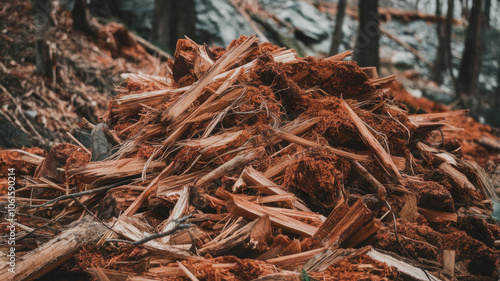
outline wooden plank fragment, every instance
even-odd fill
[[[459,185],[463,188],[466,188],[475,191],[477,191],[475,187],[468,179],[465,175],[456,169],[451,166],[451,165],[447,163],[444,163],[439,166],[439,169],[449,176]]]
[[[312,226],[282,214],[278,212],[272,211],[261,206],[253,203],[247,202],[238,198],[233,197],[226,202],[226,206],[229,211],[234,215],[243,217],[252,220],[268,214],[272,225],[283,229],[289,232],[294,233],[305,236],[312,236],[317,232],[317,227]]]
[[[392,159],[384,149],[382,146],[369,130],[364,123],[356,114],[346,102],[342,100],[344,106],[348,112],[351,119],[354,123],[356,127],[361,138],[368,148],[370,148],[374,153],[377,159],[380,163],[386,172],[398,183],[404,185],[405,181],[401,174],[400,174],[399,170],[392,160]]]
[[[266,150],[262,147],[257,147],[259,148],[254,148],[243,151],[238,154],[238,155],[222,165],[218,167],[206,175],[199,179],[196,186],[201,186],[219,178],[223,175],[230,171],[234,169],[245,165],[257,158]]]
[[[415,280],[422,281],[438,281],[441,280],[433,276],[433,275],[422,269],[409,264],[400,259],[398,259],[392,256],[384,254],[376,250],[372,250],[366,254],[373,259],[387,264],[387,265],[392,266],[398,269],[398,271],[407,276]]]
[[[367,162],[369,159],[369,157],[365,155],[361,155],[345,151],[328,146],[324,146],[315,142],[307,140],[296,135],[281,131],[278,130],[274,130],[276,137],[289,142],[298,144],[307,147],[319,147],[324,148],[328,150],[332,153],[339,156],[353,160],[363,162]]]
[[[294,199],[293,204],[297,209],[310,212],[311,210],[299,199],[295,195],[284,190],[278,185],[269,179],[261,173],[250,166],[246,166],[241,174],[241,178],[246,182],[249,187],[255,186],[259,186],[259,191],[265,194],[272,195],[291,195]]]
[[[178,260],[177,263],[179,267],[191,281],[199,281],[199,279],[182,264]]]
[[[452,213],[435,210],[427,208],[418,207],[418,212],[424,216],[427,220],[434,222],[457,222],[458,215],[456,213]]]
[[[286,266],[287,265],[303,263],[315,256],[317,254],[323,251],[328,248],[323,247],[321,248],[315,249],[308,251],[290,255],[280,257],[266,260],[266,262],[274,265],[278,267]]]
[[[443,261],[443,269],[451,274],[452,278],[454,277],[455,265],[455,250],[444,250]]]

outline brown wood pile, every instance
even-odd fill
[[[491,219],[492,201],[499,199],[486,174],[478,165],[465,159],[458,143],[442,137],[444,132],[460,130],[448,122],[449,118],[464,115],[464,111],[410,114],[406,105],[394,99],[390,86],[396,77],[378,77],[375,68],[360,68],[353,62],[343,61],[352,51],[324,59],[296,57],[295,52],[266,43],[260,45],[254,36],[242,36],[225,48],[199,45],[188,39],[179,40],[174,60],[169,61],[170,73],[165,77],[132,73],[118,90],[120,94],[110,102],[104,132],[109,143],[115,147],[114,153],[103,161],[90,161],[96,152],[78,145],[58,144],[48,154],[39,149],[0,151],[1,174],[9,168],[16,168],[16,201],[18,205],[16,243],[17,258],[15,280],[87,278],[97,280],[452,280],[480,276],[486,280],[498,279],[500,226]],[[3,280],[14,277],[2,263],[0,273]],[[5,242],[0,250],[7,254],[9,246]],[[2,227],[3,241],[7,241],[7,230]],[[7,182],[2,182],[2,193],[6,194]]]

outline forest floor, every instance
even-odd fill
[[[150,174],[142,181],[130,182],[109,196],[81,197],[82,202],[101,215],[112,207],[127,213],[132,206],[142,207],[141,220],[130,223],[123,217],[124,232],[130,234],[132,224],[144,233],[144,229],[164,229],[180,220],[184,209],[195,215],[191,220],[192,232],[175,235],[176,250],[166,249],[181,254],[189,251],[181,247],[193,243],[198,255],[179,262],[165,261],[164,245],[143,248],[117,244],[102,247],[91,244],[76,248],[73,258],[44,278],[48,280],[87,279],[88,268],[103,281],[112,276],[124,280],[140,274],[152,279],[183,280],[188,272],[203,280],[249,280],[267,274],[294,276],[291,265],[279,264],[295,255],[316,253],[318,243],[303,233],[340,219],[331,215],[356,213],[355,205],[370,213],[370,223],[356,225],[359,237],[345,240],[343,245],[364,245],[364,232],[377,225],[377,231],[369,245],[424,263],[430,272],[443,265],[443,249],[457,249],[457,272],[490,278],[498,277],[500,228],[491,218],[491,201],[466,197],[469,192],[448,183],[455,179],[440,170],[442,162],[477,162],[491,178],[494,187],[500,186],[500,130],[479,123],[466,115],[454,113],[443,105],[410,95],[398,81],[384,85],[384,78],[369,77],[352,63],[309,58],[290,66],[269,60],[269,52],[280,53],[277,46],[256,43],[227,69],[232,70],[254,60],[260,62],[238,81],[252,81],[241,100],[230,100],[241,88],[218,92],[225,85],[219,81],[208,84],[202,98],[214,102],[214,107],[192,110],[210,103],[200,102],[179,113],[180,121],[189,120],[188,137],[180,138],[183,145],[179,151],[173,149],[164,156],[182,168],[168,176],[151,196],[141,196],[155,181]],[[39,160],[38,166],[11,152],[0,152],[0,164],[2,168],[13,163],[27,174],[20,195],[36,180],[45,181],[34,184],[46,188],[39,200],[49,200],[65,192],[101,187],[127,179],[128,172],[141,174],[145,160],[156,155],[153,146],[171,138],[157,133],[165,114],[175,102],[179,88],[195,86],[211,68],[210,59],[219,62],[249,39],[243,37],[234,41],[233,48],[205,48],[184,40],[174,62],[162,61],[148,53],[123,27],[113,23],[103,27],[94,38],[73,30],[71,15],[68,11],[58,11],[57,26],[51,31],[56,45],[56,78],[51,81],[36,74],[33,18],[30,1],[2,1],[0,11],[0,99],[3,105],[0,111],[0,148],[21,148]],[[418,208],[393,185],[377,160],[370,164],[360,161],[389,191],[387,201],[377,199],[378,194],[365,190],[367,183],[352,174],[355,161],[326,153],[323,149],[335,144],[350,157],[366,157],[368,149],[347,116],[344,106],[352,106],[365,123],[393,137],[385,142],[400,148],[391,159],[402,160],[402,171],[407,174],[425,174],[426,189],[416,185],[410,188],[419,197]],[[87,146],[84,133],[77,133],[83,126],[82,117],[94,124],[108,122],[117,134],[118,141],[129,144],[137,132],[145,140],[122,154],[123,165],[110,161],[101,161],[103,166],[94,167],[89,154],[82,150],[66,133],[71,133]],[[313,270],[302,279],[382,280],[402,278],[398,270],[378,261],[372,254],[348,252],[345,259],[320,272]],[[72,223],[86,213],[71,201],[35,214],[58,223],[35,235],[42,223],[29,218],[20,220],[25,226],[20,251],[29,252],[59,233],[74,229]],[[303,113],[315,120],[302,137],[288,135],[286,145],[280,146],[268,129],[282,116],[292,119]],[[206,149],[198,155],[188,149],[207,145],[193,138],[211,126],[210,119],[220,113],[217,106],[228,101],[241,102],[224,121],[225,128],[216,128]],[[220,175],[218,168],[233,162],[234,150],[259,154],[255,167],[246,166],[241,175],[229,169]],[[441,130],[427,131],[421,139],[412,121],[431,113],[442,113],[447,124]],[[254,174],[271,178],[288,192],[261,196],[262,179]],[[413,152],[405,148],[423,140],[434,147],[422,149],[423,157],[414,161],[419,167],[411,167]],[[153,101],[142,99],[142,94],[155,90],[173,91],[173,95]],[[475,177],[466,164],[461,166],[458,178],[467,183]],[[294,202],[303,202],[295,197],[305,198],[313,213],[307,206],[300,211],[288,208]],[[384,213],[394,212],[383,205],[389,201],[397,209],[398,219],[387,219]],[[245,210],[260,208],[270,214],[251,218]],[[441,127],[438,118],[418,123],[425,128]],[[286,160],[294,160],[279,174],[269,170]],[[430,213],[451,215],[451,219],[432,221]],[[160,160],[150,167],[157,173],[159,168],[172,172]],[[194,66],[200,52],[210,53],[200,59],[210,65]],[[411,223],[404,214],[407,205],[416,216]],[[346,191],[339,181],[351,182],[354,189]],[[57,168],[48,166],[49,157],[56,157]],[[249,221],[227,219],[236,213]],[[378,102],[367,100],[375,88]],[[188,189],[199,186],[198,194],[188,194]],[[214,245],[228,251],[232,255],[222,255]],[[131,96],[137,98],[138,104],[125,102]],[[312,142],[322,143],[318,149],[310,148]],[[238,247],[232,248],[222,242],[229,240]],[[213,184],[204,178],[218,175]],[[353,94],[349,101],[341,90]],[[335,240],[325,233],[325,243]],[[283,131],[292,122],[279,124]],[[403,240],[391,230],[396,226]],[[279,228],[294,223],[299,227]],[[170,123],[184,129],[184,123]],[[54,172],[50,182],[44,177]],[[122,76],[126,73],[147,74]],[[184,208],[177,214],[177,206]]]
[[[65,133],[78,129],[82,116],[93,123],[98,123],[99,118],[105,114],[109,99],[115,95],[114,88],[125,80],[119,76],[124,73],[145,73],[162,76],[166,70],[165,63],[149,54],[129,34],[127,30],[117,24],[111,24],[101,29],[95,38],[74,30],[70,12],[60,9],[57,14],[57,26],[49,31],[55,45],[56,75],[55,79],[46,79],[36,73],[35,58],[35,29],[31,1],[7,1],[1,0],[0,5],[0,87],[2,106],[0,120],[0,147],[15,148],[34,145],[49,148],[54,144],[71,140]]]

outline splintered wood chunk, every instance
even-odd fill
[[[177,263],[179,267],[191,281],[198,281],[200,280],[181,263],[178,260]]]
[[[396,75],[390,75],[386,77],[385,77],[370,79],[369,81],[372,86],[378,87],[382,87],[391,83],[395,81],[396,79]]]
[[[364,123],[356,114],[346,102],[342,100],[343,105],[347,110],[351,119],[354,123],[356,127],[361,138],[368,148],[370,148],[374,153],[377,159],[380,163],[386,172],[398,183],[404,185],[405,181],[392,159],[377,140],[368,129]]]
[[[289,142],[294,143],[307,147],[320,147],[324,148],[328,150],[332,153],[339,156],[358,161],[365,162],[369,160],[369,157],[365,155],[361,155],[345,151],[328,146],[324,146],[317,143],[289,133],[277,130],[274,130],[277,137],[281,139]]]
[[[348,211],[349,207],[343,198],[341,199],[343,200],[339,200],[334,208],[325,221],[320,227],[316,233],[315,232],[314,238],[320,241],[324,239],[330,234],[333,229],[345,215]]]
[[[350,56],[354,53],[353,52],[352,50],[348,50],[344,52],[336,55],[334,55],[325,59],[327,61],[338,61]]]
[[[69,228],[54,238],[44,244],[22,256],[16,263],[16,272],[13,276],[12,273],[7,271],[9,267],[3,267],[0,271],[0,276],[8,276],[12,276],[11,280],[35,280],[51,271],[57,267],[63,264],[72,257],[77,249],[83,245],[99,238],[107,229],[103,224],[95,221],[90,217],[84,217],[84,218],[71,224]]]
[[[182,190],[180,194],[177,202],[170,214],[170,215],[161,231],[163,232],[167,232],[175,228],[176,224],[176,220],[180,218],[183,214],[188,206],[189,202],[189,190],[188,186],[185,186]],[[170,241],[171,236],[167,236],[162,238],[162,242],[166,244]]]
[[[498,151],[500,151],[500,141],[497,139],[495,139],[490,137],[482,136],[477,142],[482,145],[488,148],[494,149]]]
[[[453,222],[457,222],[458,215],[455,213],[450,213],[431,209],[418,207],[418,212],[424,216],[427,220],[434,222],[447,222],[451,221]]]
[[[387,196],[386,188],[370,173],[369,173],[367,169],[358,162],[356,161],[352,161],[353,165],[356,170],[367,182],[371,184],[372,188],[376,191],[377,194],[384,198]]]
[[[276,266],[281,267],[294,264],[298,264],[303,263],[315,256],[317,254],[323,251],[328,248],[321,247],[323,248],[320,248],[308,251],[290,255],[280,257],[266,260],[266,262],[272,264]]]
[[[449,123],[448,118],[454,116],[463,115],[469,111],[467,110],[454,110],[456,111],[441,112],[437,113],[433,113],[413,115],[408,116],[409,120],[415,124],[420,127],[435,127],[435,126],[439,127],[447,125]]]
[[[283,229],[289,232],[294,233],[305,236],[313,236],[317,231],[317,227],[312,226],[290,217],[282,214],[278,212],[267,209],[257,204],[251,203],[238,198],[232,197],[227,201],[226,206],[231,213],[236,216],[243,216],[244,218],[253,220],[265,215],[268,214],[272,225]]]
[[[219,255],[241,245],[245,242],[247,242],[255,246],[261,243],[265,243],[271,234],[271,224],[269,216],[265,215],[247,224],[239,223],[241,224],[235,224],[208,243],[203,246],[199,251],[200,254],[204,254]]]
[[[455,265],[455,250],[444,250],[443,260],[444,259],[443,265],[443,269],[451,274],[452,277],[454,277]]]
[[[387,265],[395,267],[403,276],[401,277],[411,278],[412,280],[427,281],[438,281],[440,280],[425,270],[412,265],[405,262],[400,258],[396,258],[392,256],[385,254],[375,250],[372,250],[366,254],[373,259],[387,264]]]
[[[289,271],[285,271],[283,272],[275,273],[259,277],[250,281],[299,281],[303,280],[300,274],[296,272]]]
[[[460,187],[470,189],[474,191],[476,191],[476,190],[475,186],[471,183],[465,175],[456,169],[451,166],[451,165],[447,163],[444,163],[439,166],[439,169],[452,178]]]
[[[63,182],[65,181],[65,172],[63,168],[66,166],[68,160],[73,156],[78,156],[79,164],[83,164],[87,163],[90,159],[90,155],[81,148],[75,145],[69,144],[60,144],[53,147],[52,148],[45,159],[42,161],[41,165],[37,167],[35,174],[35,179],[42,177],[49,179],[52,179]]]
[[[197,186],[201,186],[219,178],[226,173],[234,169],[245,165],[257,158],[264,153],[264,147],[259,147],[257,148],[250,149],[240,152],[238,155],[201,178],[197,183]]]
[[[203,89],[219,74],[239,56],[254,44],[257,40],[256,36],[251,36],[240,45],[229,50],[214,64],[211,67],[201,78],[194,83],[188,91],[187,91],[166,110],[162,113],[161,118],[162,122],[166,120],[171,121],[187,110],[196,99],[203,93]]]
[[[334,209],[323,225],[320,228],[316,236],[318,239],[322,239],[321,244],[326,247],[331,247],[335,248],[340,246],[347,240],[355,241],[356,244],[367,238],[376,232],[379,228],[377,224],[373,222],[373,214],[361,199],[360,199],[349,208],[341,218],[340,221],[338,218],[342,209],[341,205]],[[348,245],[354,248],[355,245]]]
[[[362,70],[366,75],[372,79],[378,78],[379,77],[378,74],[376,67],[361,67],[360,70]]]
[[[332,265],[337,263],[342,260],[349,259],[366,253],[372,249],[372,246],[368,246],[358,249],[328,249],[324,251],[319,253],[312,258],[304,265],[303,270],[310,272],[321,272],[325,270]]]
[[[246,166],[241,175],[241,178],[246,182],[249,187],[253,188],[254,186],[258,186],[258,190],[262,193],[270,195],[289,195],[294,198],[293,205],[298,209],[304,211],[311,211],[304,203],[293,194],[288,192],[284,190],[278,185],[264,176],[264,175],[250,166]]]

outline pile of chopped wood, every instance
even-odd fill
[[[295,52],[242,36],[225,49],[198,45],[189,39],[179,40],[174,60],[169,62],[171,71],[167,78],[130,73],[118,96],[110,104],[105,124],[86,124],[92,131],[92,151],[80,145],[62,144],[54,146],[48,154],[39,149],[0,151],[1,174],[5,175],[8,168],[16,168],[17,187],[16,280],[32,280],[45,275],[66,279],[75,274],[89,274],[98,280],[422,280],[446,280],[474,275],[498,279],[500,226],[491,219],[492,200],[499,200],[485,172],[475,163],[464,159],[457,141],[442,138],[443,132],[459,129],[448,123],[447,118],[465,113],[460,111],[411,115],[404,104],[394,99],[389,86],[395,76],[378,78],[375,68],[360,68],[354,62],[342,61],[351,51],[324,59],[296,57]],[[9,277],[8,266],[2,264],[0,275]]]

